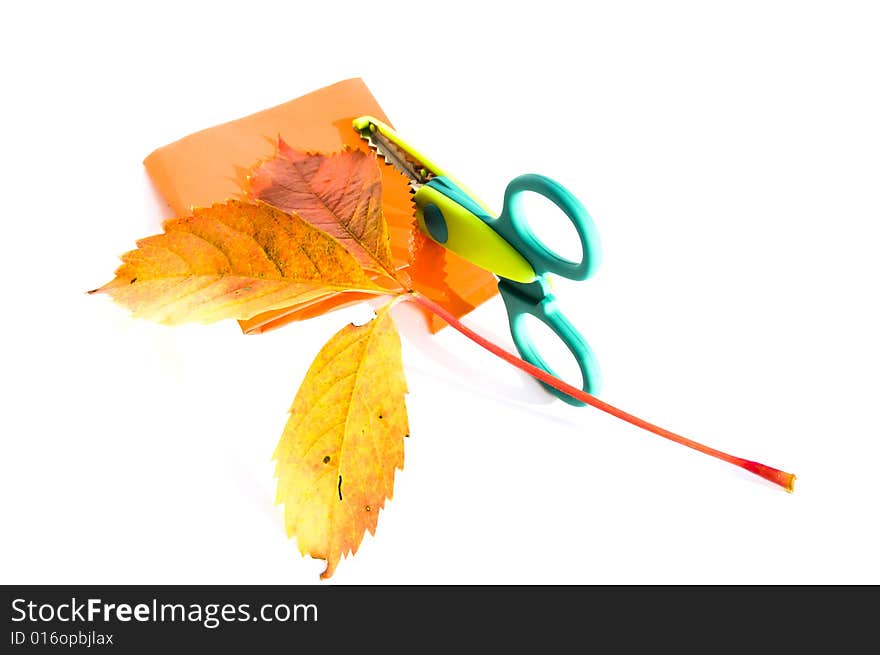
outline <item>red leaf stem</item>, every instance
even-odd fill
[[[412,292],[408,297],[444,320],[451,326],[484,348],[539,380],[594,407],[645,430],[667,439],[742,468],[792,492],[796,475],[759,463],[728,454],[672,432],[615,407],[553,376],[489,341],[463,324],[453,315],[441,306],[418,292]]]

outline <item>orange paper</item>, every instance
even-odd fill
[[[369,148],[352,127],[352,119],[362,115],[371,115],[391,124],[362,80],[356,78],[337,83],[291,101],[246,117],[200,131],[152,152],[144,161],[148,174],[177,217],[188,215],[194,207],[206,206],[232,198],[242,198],[247,172],[260,160],[273,155],[279,137],[294,149],[333,152],[347,146],[363,150]],[[393,259],[396,267],[407,270],[416,289],[443,305],[459,318],[497,293],[496,277],[423,237],[415,225],[411,198],[406,180],[390,166],[382,165],[383,210],[389,229]],[[246,334],[260,332],[297,320],[303,320],[346,305],[364,300],[364,295],[356,292],[338,292],[289,308],[266,313],[239,323]],[[428,314],[430,329],[435,332],[446,323]]]

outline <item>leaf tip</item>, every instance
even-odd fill
[[[279,157],[288,159],[292,159],[296,157],[297,151],[288,144],[279,133],[276,140],[276,157]]]
[[[115,287],[119,286],[119,279],[118,277],[103,285],[85,292],[88,295],[92,295],[100,293],[106,293]]]
[[[329,579],[335,571],[336,566],[336,562],[334,562],[330,559],[326,559],[326,565],[325,569],[320,575],[320,579],[325,580]]]

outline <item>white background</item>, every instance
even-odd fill
[[[590,341],[603,367],[603,399],[712,446],[798,474],[793,495],[734,467],[631,427],[596,410],[555,403],[530,379],[450,330],[430,338],[412,309],[395,308],[403,342],[411,433],[394,496],[355,557],[342,562],[330,583],[880,583],[878,524],[878,249],[880,213],[880,18],[872,2],[344,3],[6,3],[2,11],[2,276],[2,410],[0,414],[0,583],[316,583],[324,562],[301,556],[284,534],[270,459],[291,402],[311,359],[334,330],[370,314],[366,305],[249,338],[232,322],[170,328],[132,319],[108,299],[84,294],[112,278],[119,256],[168,217],[140,163],[151,150],[200,129],[257,111],[349,77],[362,77],[400,132],[496,206],[509,179],[523,172],[543,172],[568,186],[588,206],[603,240],[604,263],[587,283],[557,282],[560,303]],[[510,348],[503,306],[497,298],[467,317],[468,324]]]

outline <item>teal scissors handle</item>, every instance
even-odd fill
[[[560,310],[546,278],[546,273],[554,273],[570,279],[584,280],[595,271],[600,261],[601,253],[597,232],[590,216],[579,200],[564,187],[550,178],[534,174],[526,174],[513,179],[506,188],[502,213],[490,225],[521,254],[534,269],[537,277],[533,283],[523,283],[500,277],[498,287],[506,308],[512,337],[521,356],[527,361],[558,377],[541,355],[530,334],[525,317],[531,315],[543,323],[558,336],[576,361],[580,370],[583,391],[593,394],[597,393],[601,384],[598,364],[592,351],[582,336]],[[580,261],[571,261],[550,250],[533,231],[522,209],[522,200],[526,192],[537,193],[554,203],[568,218],[576,230],[582,253]],[[549,392],[570,404],[580,406],[586,403],[543,383]]]
[[[554,273],[570,279],[581,280],[588,278],[598,267],[601,257],[598,234],[589,214],[580,201],[563,186],[548,177],[535,174],[525,174],[513,179],[505,189],[503,209],[498,218],[491,222],[491,227],[525,257],[534,269],[537,276]],[[522,208],[522,200],[529,191],[546,198],[556,205],[572,223],[579,239],[582,256],[578,263],[562,257],[548,248],[535,233],[529,224]]]
[[[601,383],[598,363],[592,351],[582,336],[559,309],[555,296],[546,289],[546,278],[540,278],[532,284],[540,286],[544,294],[536,300],[531,290],[522,288],[531,286],[501,278],[497,286],[506,308],[512,337],[517,348],[523,359],[558,378],[559,376],[543,358],[530,333],[526,321],[526,316],[531,315],[549,327],[559,338],[569,351],[577,363],[582,379],[581,388],[586,392],[592,394],[598,393]],[[585,403],[541,381],[546,390],[571,405],[583,406]]]
[[[472,262],[495,273],[499,279],[498,287],[506,306],[512,337],[521,356],[527,361],[558,377],[540,354],[528,330],[526,316],[530,315],[542,322],[559,337],[577,362],[581,374],[583,391],[597,393],[600,383],[597,363],[584,339],[559,310],[546,277],[551,272],[577,281],[587,278],[598,266],[600,255],[598,236],[590,216],[574,195],[552,179],[537,174],[526,174],[513,179],[506,188],[502,213],[494,218],[463,189],[446,176],[435,177],[417,191],[415,197],[420,227],[436,241]],[[532,229],[524,213],[522,203],[525,193],[535,193],[548,199],[561,210],[574,226],[581,248],[580,261],[571,261],[550,250]],[[545,384],[548,391],[570,404],[581,405],[586,404]]]

